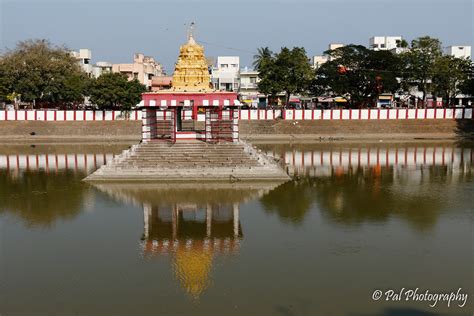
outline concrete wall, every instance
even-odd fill
[[[426,109],[363,109],[361,110],[353,109],[304,110],[271,110],[238,110],[238,118],[241,120],[270,120],[281,119],[293,121],[294,120],[415,120],[434,119],[439,120],[446,119],[450,120],[455,119],[473,119],[473,108],[458,108],[454,109],[438,108],[430,108]],[[27,110],[20,110],[18,111],[0,111],[0,121],[104,121],[127,120],[142,120],[142,111],[130,111],[128,119],[122,111],[83,111]],[[186,111],[184,117],[185,121],[191,119],[191,111]],[[198,114],[198,121],[204,121],[204,114]]]

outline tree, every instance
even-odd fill
[[[442,55],[441,42],[437,39],[426,36],[415,39],[412,41],[410,49],[401,55],[404,63],[403,79],[407,85],[417,84],[418,88],[423,94],[423,101],[425,104],[427,93],[431,91],[429,85],[433,75],[435,65],[437,61]]]
[[[9,50],[1,58],[1,71],[0,78],[9,78],[5,84],[4,79],[0,79],[0,90],[6,90],[11,94],[21,95],[22,101],[30,102],[49,103],[57,103],[66,102],[69,98],[64,95],[64,93],[68,94],[67,87],[71,77],[79,77],[82,73],[80,68],[76,61],[65,47],[53,46],[49,41],[43,40],[26,40],[18,43],[15,49]]]
[[[471,61],[470,67],[467,79],[459,85],[460,91],[462,93],[467,95],[474,96],[474,63]]]
[[[0,101],[4,101],[8,100],[8,95],[10,94],[11,88],[11,81],[6,72],[5,65],[4,67],[3,59],[0,59]]]
[[[125,75],[118,73],[105,73],[91,83],[90,98],[91,102],[97,105],[101,109],[120,109],[124,111],[127,111],[140,102],[142,93],[146,91],[146,87],[143,85],[136,79],[129,81]]]
[[[400,40],[396,40],[396,47],[399,48],[408,48],[409,46],[408,42],[404,39]]]
[[[253,66],[255,70],[260,70],[260,69],[265,62],[271,60],[273,56],[273,52],[267,47],[262,47],[257,49],[257,54],[253,56],[254,62],[253,61]]]
[[[454,98],[461,90],[464,83],[468,78],[469,71],[471,66],[471,60],[458,58],[449,55],[445,55],[438,58],[435,62],[433,69],[432,83],[433,85],[433,92],[438,95],[443,96],[446,100],[448,105],[453,105]]]
[[[338,96],[346,97],[350,102],[352,106],[359,106],[374,103],[378,95],[384,92],[395,93],[399,88],[399,84],[397,78],[400,61],[397,55],[387,51],[373,51],[359,45],[349,45],[325,52],[329,57],[329,61],[323,64],[316,72],[316,76],[313,81],[311,89],[314,94],[319,95],[322,93]]]
[[[279,54],[271,58],[263,59],[259,67],[259,76],[261,80],[258,84],[259,89],[262,93],[269,94],[273,96],[281,92],[285,92],[287,105],[291,94],[302,93],[307,92],[314,74],[304,48],[295,47],[291,50],[285,47],[284,46]]]

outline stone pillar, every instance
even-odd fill
[[[149,235],[149,222],[152,212],[152,208],[150,204],[145,203],[144,205],[143,203],[144,217],[144,235],[145,239],[148,239]]]
[[[233,223],[234,237],[238,237],[239,233],[239,204],[237,203],[233,203]]]
[[[231,109],[232,121],[233,121],[232,128],[233,128],[232,133],[232,141],[234,142],[238,142],[239,140],[239,128],[238,124],[239,124],[238,114],[238,110],[234,109]]]
[[[212,206],[209,204],[207,204],[206,213],[206,235],[209,239],[211,236],[211,232],[212,214]]]
[[[150,120],[149,116],[150,114],[147,108],[143,108],[142,111],[142,142],[146,142],[150,140],[151,139],[150,126]]]
[[[207,142],[211,141],[212,137],[211,118],[211,110],[208,108],[206,108],[205,115],[205,138],[206,142]]]
[[[177,238],[178,226],[179,225],[178,220],[178,209],[175,203],[172,206],[172,237],[174,241]]]

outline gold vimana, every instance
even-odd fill
[[[204,53],[204,48],[195,41],[193,34],[193,29],[194,23],[192,23],[188,33],[188,42],[180,47],[180,53],[175,68],[171,85],[173,91],[186,92],[208,92],[213,90],[210,86],[210,77],[208,67]]]

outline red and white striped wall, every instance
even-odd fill
[[[426,109],[338,109],[316,110],[298,110],[294,109],[280,110],[239,110],[239,116],[240,120],[272,120],[280,117],[286,120],[389,120],[418,119],[473,119],[473,108],[460,108],[452,109],[444,108],[440,109],[428,108]]]
[[[283,160],[286,165],[302,173],[307,173],[308,170],[312,170],[318,175],[324,175],[324,172],[331,172],[332,168],[340,168],[347,171],[351,167],[386,167],[419,168],[433,166],[445,166],[454,172],[457,170],[470,170],[473,164],[474,152],[473,148],[465,148],[434,146],[424,146],[420,147],[386,148],[357,148],[322,150],[287,150],[283,152],[267,151],[267,154]]]
[[[280,110],[238,110],[238,116],[239,120],[272,120],[276,119],[295,120],[386,120],[441,119],[473,119],[473,108],[443,108],[439,109],[430,108],[426,109],[338,109],[316,110],[298,110],[294,109]],[[45,110],[19,110],[17,111],[0,111],[0,121],[106,121],[123,120],[127,119],[122,111],[67,111]],[[129,120],[142,120],[142,111],[139,110],[129,111]],[[183,116],[184,120],[192,120],[192,110],[185,110]],[[205,121],[205,114],[200,112],[197,116],[197,121]]]
[[[141,120],[141,111],[130,111],[127,119],[126,114],[120,111],[94,111],[72,110],[17,110],[13,111],[0,111],[0,121],[103,121],[126,120],[126,119],[133,120]]]
[[[13,171],[29,170],[34,171],[57,172],[67,170],[78,171],[90,174],[103,165],[114,158],[115,154],[111,153],[79,153],[75,154],[32,154],[28,155],[24,154],[8,154],[0,155],[0,170]]]

